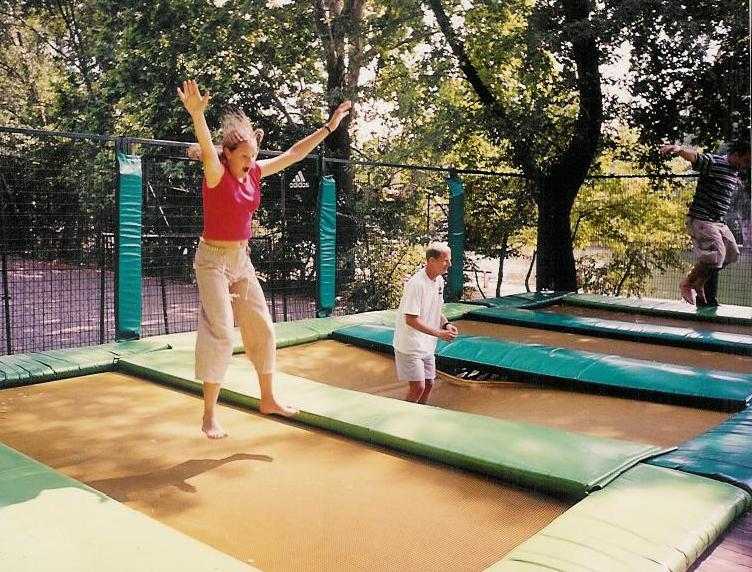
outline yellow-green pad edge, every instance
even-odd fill
[[[252,572],[256,569],[147,517],[93,489],[50,468],[0,443],[0,561],[3,572],[119,572],[176,570],[182,572]]]
[[[550,491],[573,498],[583,498],[589,491],[603,486],[640,461],[663,452],[658,446],[592,436],[531,425],[513,423],[498,419],[407,402],[335,387],[279,372],[275,376],[275,392],[278,399],[299,409],[296,421],[468,470],[499,478],[534,489]],[[201,393],[201,383],[194,380],[194,357],[191,351],[172,350],[141,355],[119,361],[118,370],[197,393]],[[241,407],[258,409],[260,394],[251,363],[235,359],[230,365],[220,394],[223,400]]]
[[[538,533],[517,547],[502,560],[488,568],[485,572],[580,572],[606,571],[613,572],[685,572],[736,518],[752,506],[752,497],[741,489],[729,484],[673,470],[641,464],[623,474],[604,489],[596,492],[575,505]]]

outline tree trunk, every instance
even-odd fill
[[[572,43],[577,74],[576,79],[579,96],[579,110],[568,145],[542,177],[536,195],[539,210],[538,233],[538,260],[536,282],[536,290],[553,290],[576,291],[577,285],[570,218],[572,206],[596,155],[600,140],[603,115],[603,106],[599,65],[599,47],[590,19],[591,13],[589,0],[568,0],[563,3],[565,20],[568,25],[565,35]]]
[[[324,50],[327,74],[326,94],[329,101],[330,114],[345,99],[356,99],[360,72],[363,66],[363,43],[361,27],[366,0],[352,0],[346,3],[336,0],[312,0],[315,24]],[[340,163],[329,164],[331,174],[335,180],[337,191],[337,252],[349,252],[355,243],[358,230],[354,215],[356,199],[353,191],[355,178],[352,168]],[[346,116],[335,132],[328,137],[325,144],[327,155],[342,159],[351,159],[351,136],[350,132],[351,116]],[[353,269],[344,263],[339,268],[338,279],[348,283],[351,279]]]
[[[499,253],[499,266],[497,278],[497,284],[495,293],[496,297],[500,297],[501,285],[503,281],[504,273],[504,264],[506,256],[508,245],[508,234],[505,234],[503,238],[501,247]]]
[[[570,215],[574,197],[579,186],[568,192],[559,184],[543,182],[538,197],[537,255],[536,278],[536,290],[567,291],[577,291],[577,283],[570,222]]]
[[[429,4],[440,28],[456,59],[460,68],[483,106],[494,119],[495,130],[492,135],[510,140],[514,162],[534,185],[534,194],[539,210],[537,256],[537,290],[577,290],[570,221],[570,214],[575,197],[586,177],[599,146],[603,116],[603,100],[599,66],[600,50],[593,22],[592,0],[565,0],[555,4],[557,10],[563,10],[564,23],[561,38],[571,44],[579,103],[577,117],[565,137],[569,140],[550,162],[541,163],[536,155],[537,149],[529,143],[537,135],[517,128],[517,123],[476,68],[472,58],[468,55],[462,36],[453,30],[451,18],[445,13],[441,0],[430,0]]]

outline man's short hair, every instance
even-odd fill
[[[434,258],[436,259],[440,257],[442,253],[451,254],[451,250],[446,243],[438,242],[432,242],[427,246],[426,251],[426,261],[430,258]]]
[[[728,149],[727,154],[736,154],[742,156],[746,155],[750,155],[750,142],[747,140],[737,140],[730,143]]]

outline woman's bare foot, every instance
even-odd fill
[[[202,430],[206,435],[210,439],[221,439],[227,437],[228,434],[222,429],[219,423],[216,418],[212,417],[211,418],[203,417]]]
[[[269,415],[272,414],[277,414],[286,417],[290,417],[296,415],[300,410],[291,407],[278,404],[274,398],[266,401],[262,400],[259,410],[263,414]]]

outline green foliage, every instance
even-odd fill
[[[465,176],[466,202],[466,248],[480,255],[492,258],[503,256],[511,257],[518,256],[524,244],[520,233],[521,229],[534,227],[536,222],[535,206],[525,180],[517,177],[491,176]]]
[[[35,35],[60,73],[54,84],[55,93],[44,109],[57,129],[103,133],[124,133],[130,136],[182,139],[193,130],[189,119],[176,97],[175,91],[181,80],[193,77],[213,93],[213,101],[206,116],[211,126],[218,125],[219,116],[231,105],[244,108],[253,120],[263,123],[271,145],[280,145],[300,138],[296,126],[283,102],[288,101],[304,116],[320,121],[320,99],[312,96],[321,84],[320,70],[315,67],[315,37],[312,26],[301,26],[300,22],[310,20],[310,6],[294,3],[282,10],[268,10],[265,1],[253,0],[214,3],[201,0],[178,0],[167,2],[94,0],[82,4],[69,0],[53,4],[44,1],[24,0],[11,18],[18,28],[34,26]]]
[[[352,254],[355,265],[352,281],[339,291],[345,303],[346,313],[362,312],[379,309],[396,308],[399,304],[406,280],[420,268],[425,259],[424,250],[420,244],[412,244],[406,241],[396,239],[388,241],[365,244],[357,244]]]
[[[573,227],[576,233],[574,244],[580,254],[577,258],[578,277],[584,291],[596,293],[626,296],[640,296],[645,294],[652,274],[681,266],[681,254],[686,252],[688,240],[683,224],[687,201],[691,196],[692,186],[665,179],[640,178],[636,179],[608,179],[592,179],[581,191],[573,210]]]
[[[750,54],[749,3],[708,0],[683,3],[634,0],[629,2],[609,1],[604,4],[613,17],[604,22],[604,30],[617,42],[628,42],[629,73],[623,74],[619,86],[632,95],[619,106],[621,116],[631,125],[640,128],[639,137],[652,153],[643,154],[641,160],[656,160],[655,147],[664,142],[681,142],[689,136],[699,145],[711,150],[722,140],[748,133],[750,122]]]
[[[21,135],[1,134],[0,145],[4,152],[0,158],[0,202],[2,206],[2,234],[3,250],[14,252],[30,258],[78,264],[98,264],[103,256],[101,239],[104,233],[112,232],[115,183],[113,168],[113,147],[105,143],[59,138],[39,139]]]
[[[0,52],[0,124],[12,123],[40,127],[48,124],[48,110],[52,97],[52,86],[58,77],[59,71],[55,68],[54,63],[44,49],[43,40],[32,30],[40,24],[32,19],[19,21],[20,17],[13,2],[1,1],[0,6],[0,44],[3,48]]]
[[[446,182],[440,174],[424,171],[369,167],[355,172],[355,210],[352,218],[338,220],[338,232],[349,232],[356,238],[351,248],[338,240],[337,261],[338,291],[341,295],[341,304],[348,312],[390,308],[399,303],[405,275],[411,275],[420,267],[426,244],[435,239],[446,239],[446,225],[447,193]]]

